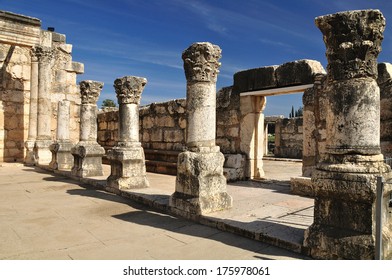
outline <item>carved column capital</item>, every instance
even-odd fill
[[[354,78],[367,77],[377,78],[377,57],[381,50],[381,43],[383,39],[383,32],[385,28],[385,19],[379,10],[359,10],[343,12],[319,17],[315,19],[316,26],[321,30],[326,47],[327,47],[326,54],[328,61],[328,75],[331,80],[342,80]]]
[[[125,76],[114,81],[114,86],[118,101],[119,104],[135,104],[139,105],[140,103],[141,95],[144,88],[147,83],[147,79],[142,77],[129,76]]]
[[[183,52],[182,57],[184,64],[185,75],[188,82],[216,82],[219,70],[221,63],[217,61],[221,58],[221,51],[220,47],[207,42],[202,43],[194,43],[187,49]]]
[[[104,84],[103,82],[88,80],[84,80],[86,81],[81,81],[79,85],[80,85],[81,100],[82,104],[95,104],[98,100],[99,96]]]
[[[37,61],[40,63],[46,64],[50,63],[53,59],[54,57],[54,53],[52,49],[53,48],[41,46],[36,46],[31,49],[32,62]]]

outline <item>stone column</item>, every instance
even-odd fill
[[[30,98],[29,119],[28,138],[25,144],[26,149],[25,164],[32,165],[36,164],[36,161],[34,148],[37,136],[37,115],[38,107],[37,109],[38,103],[38,74],[39,70],[38,61],[38,57],[36,52],[36,48],[31,48],[31,66],[30,89]]]
[[[117,144],[113,149],[109,150],[107,156],[110,161],[111,167],[111,174],[107,179],[109,187],[124,189],[142,188],[150,186],[146,177],[146,171],[144,151],[139,140],[139,105],[142,92],[147,82],[146,78],[126,76],[115,80],[114,85],[119,105],[119,140]]]
[[[70,105],[70,101],[66,100],[58,102],[57,127],[57,138],[56,142],[49,147],[52,153],[52,160],[49,165],[52,169],[57,170],[70,170],[73,165],[73,157],[71,153],[71,149],[73,146],[69,136]]]
[[[178,161],[178,167],[176,182],[176,192],[171,196],[170,203],[171,207],[179,214],[189,216],[200,215],[219,210],[230,208],[232,205],[232,198],[226,193],[226,180],[223,174],[224,155],[220,152],[219,146],[215,146],[216,114],[216,82],[220,64],[218,61],[221,56],[221,50],[218,46],[207,43],[195,43],[182,53],[182,57],[184,61],[185,74],[187,81],[187,126],[186,141],[187,151],[179,154]]]
[[[265,174],[263,168],[263,160],[264,148],[262,143],[264,138],[264,116],[263,112],[266,105],[266,96],[242,96],[240,99],[241,119],[240,128],[240,137],[241,141],[240,146],[241,151],[246,154],[246,166],[245,177],[253,179],[262,178]]]
[[[373,259],[375,255],[375,215],[376,178],[379,174],[390,178],[390,168],[383,163],[383,157],[380,151],[380,97],[379,88],[376,82],[377,74],[377,57],[381,49],[385,20],[379,10],[364,10],[344,12],[316,18],[316,24],[322,32],[327,49],[328,73],[325,88],[329,97],[326,125],[327,129],[326,138],[326,154],[313,172],[312,179],[316,194],[315,203],[314,224],[306,231],[304,245],[310,248],[312,257],[326,259]],[[391,219],[386,219],[383,227],[384,257],[388,253],[387,249],[391,247]],[[383,194],[383,204],[387,205],[389,194]]]
[[[50,93],[51,83],[51,67],[53,59],[53,50],[49,47],[38,46],[40,47],[36,47],[36,53],[38,57],[39,64],[38,75],[38,95],[37,118],[37,138],[35,144],[36,160],[39,165],[46,165],[50,163],[52,156],[51,152],[49,148],[52,143],[51,136],[51,97]]]
[[[80,139],[76,146],[71,149],[71,152],[74,158],[74,165],[72,168],[72,175],[79,177],[103,176],[102,167],[102,158],[105,153],[105,149],[97,143],[97,107],[96,103],[98,99],[103,86],[102,82],[87,80],[80,82],[81,99],[80,122]]]

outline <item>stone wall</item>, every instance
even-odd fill
[[[380,142],[381,150],[385,158],[390,162],[389,158],[392,158],[392,65],[388,63],[378,63],[378,77],[377,81],[380,88],[380,122]]]
[[[24,157],[24,142],[27,136],[29,107],[28,103],[30,84],[30,58],[29,47],[15,46],[8,44],[0,44],[0,63],[1,71],[0,98],[2,105],[0,109],[3,120],[0,124],[2,124],[1,128],[0,141],[1,143],[0,160],[5,161],[22,161]]]
[[[303,144],[303,117],[289,118],[280,119],[276,120],[275,127],[275,148],[274,153],[275,157],[286,158],[293,158],[300,159],[302,158]]]
[[[83,64],[72,61],[72,45],[66,43],[65,35],[54,32],[41,30],[41,21],[38,19],[0,11],[0,161],[24,161],[25,151],[24,143],[27,139],[29,124],[31,73],[31,48],[38,45],[51,48],[53,52],[52,75],[50,90],[52,112],[51,129],[52,141],[56,138],[57,115],[57,107],[58,101],[66,99],[71,101],[70,137],[73,142],[77,142],[79,135],[79,109],[80,101],[78,85],[76,83],[76,75],[84,72]]]
[[[303,176],[310,177],[316,165],[325,154],[326,152],[326,125],[328,102],[328,93],[325,87],[326,74],[318,74],[315,79],[314,86],[311,88],[304,91],[303,98],[303,106],[304,104],[303,115],[304,120],[303,127],[303,158],[302,156],[303,163],[302,170]]]
[[[153,103],[147,106],[142,107],[139,111],[140,125],[140,139],[144,148],[148,149],[169,150],[182,151],[185,147],[186,111],[185,113],[186,99],[177,99],[161,103]]]
[[[166,102],[158,103],[154,103],[139,108],[140,140],[144,149],[163,151],[183,151],[185,147],[186,119],[186,99],[177,99]],[[219,90],[217,94],[217,137],[216,141],[222,152],[225,156],[225,175],[228,180],[234,180],[245,179],[245,156],[239,151],[240,147],[240,142],[239,131],[240,121],[239,95],[233,95],[230,87]],[[118,109],[114,108],[107,108],[98,112],[98,143],[107,150],[114,146],[118,140]],[[146,160],[149,156],[146,152]]]

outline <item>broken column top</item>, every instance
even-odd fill
[[[141,95],[144,88],[147,83],[147,79],[142,77],[130,76],[125,76],[114,81],[114,86],[118,101],[119,104],[135,104],[139,105],[140,103]]]
[[[81,81],[80,84],[81,100],[82,104],[95,104],[98,100],[99,96],[104,84],[103,82],[88,80],[84,80],[86,81]]]
[[[221,58],[221,50],[219,46],[212,44],[208,42],[200,42],[193,44],[187,49],[183,52],[182,57],[184,64],[185,75],[188,82],[216,82],[219,70],[221,63],[217,61]]]
[[[381,50],[381,43],[383,39],[383,32],[385,28],[385,18],[379,10],[355,10],[317,17],[315,21],[316,26],[320,29],[323,34],[323,38],[327,48],[326,53],[328,61],[328,76],[334,80],[338,80],[365,77],[370,77],[377,78],[377,57]]]

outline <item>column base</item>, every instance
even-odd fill
[[[74,145],[69,141],[60,141],[56,143],[55,143],[50,146],[50,149],[52,153],[52,160],[48,166],[54,170],[71,170],[73,166],[74,160],[72,153],[71,155],[71,150]]]
[[[34,147],[35,147],[35,140],[27,140],[25,143],[26,153],[25,157],[24,162],[26,165],[35,165],[37,164],[37,160],[36,159]]]
[[[224,158],[223,154],[219,151],[219,147],[214,147],[210,148],[204,148],[199,152],[187,151],[179,154],[178,161],[178,171],[176,181],[176,190],[170,199],[170,205],[174,211],[180,214],[193,215],[200,215],[231,208],[233,203],[232,197],[226,191],[226,179],[223,174],[223,168]]]
[[[51,140],[36,140],[34,149],[35,151],[35,155],[37,164],[40,165],[49,165],[52,159],[52,153],[50,150],[50,145],[54,142]]]
[[[71,149],[71,153],[74,159],[74,164],[71,171],[72,175],[78,177],[83,177],[103,176],[102,163],[102,157],[104,156],[105,152],[104,148],[99,145],[98,143],[94,142],[79,142],[76,146]]]
[[[107,183],[109,187],[120,189],[128,189],[145,188],[149,186],[149,183],[146,176],[146,171],[144,150],[140,145],[135,147],[116,147],[108,151],[107,157],[110,161],[111,167],[111,175],[107,179]]]
[[[311,256],[317,259],[375,259],[375,213],[377,177],[381,175],[387,178],[390,176],[390,168],[381,161],[371,161],[378,158],[374,156],[370,157],[368,162],[364,161],[365,157],[361,156],[361,164],[341,163],[319,165],[312,175],[312,183],[315,190],[315,196],[314,223],[305,232],[304,246],[310,249]],[[386,206],[390,197],[387,190],[383,194],[384,216],[383,238],[384,258],[391,248],[392,233],[392,220],[388,218]],[[366,174],[363,169],[368,170]]]

